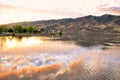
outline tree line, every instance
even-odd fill
[[[17,25],[10,27],[6,25],[0,25],[0,34],[6,33],[10,34],[8,33],[42,33],[47,34],[56,35],[57,34],[61,35],[64,33],[60,30],[49,30],[42,28],[35,27],[31,26],[25,26]]]

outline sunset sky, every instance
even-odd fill
[[[72,18],[84,16],[89,15],[96,15],[96,16],[104,14],[111,14],[120,15],[120,0],[0,0],[0,24],[10,23],[12,22],[29,21],[40,20],[55,19],[68,18]]]

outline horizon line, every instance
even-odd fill
[[[19,21],[13,22],[15,21],[11,22],[5,23],[0,23],[0,25],[15,24],[16,23],[28,22],[41,21],[45,21],[56,20],[69,19],[73,19],[85,17],[89,16],[100,17],[104,15],[109,15],[116,16],[120,16],[120,15],[112,14],[104,14],[100,15],[87,15],[79,17],[72,17],[74,18],[70,17],[62,18],[57,18],[45,19],[40,19],[42,20],[38,19],[39,20],[35,19],[37,20],[31,20]]]

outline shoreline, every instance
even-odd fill
[[[48,36],[46,35],[45,35],[37,33],[36,34],[32,33],[11,33],[9,34],[0,34],[0,38],[2,36],[19,36],[17,37],[22,36]]]
[[[47,34],[35,33],[2,33],[1,35],[0,33],[0,37],[5,36],[19,36],[17,37],[22,36],[53,36],[51,34]],[[120,33],[80,33],[76,34],[77,33],[73,34],[75,33],[65,33],[67,34],[63,34],[63,36],[67,36],[72,34],[73,35],[75,36],[85,34],[89,34],[93,35],[93,34],[97,35],[95,34],[104,35],[108,35],[106,34],[110,35],[111,34],[111,35],[115,34],[116,35],[120,35]],[[53,35],[56,36],[58,35]]]

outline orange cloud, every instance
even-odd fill
[[[19,80],[17,79],[22,80],[26,77],[27,79],[28,80],[32,79],[30,78],[34,79],[34,77],[39,78],[40,77],[41,78],[45,76],[46,78],[48,74],[49,76],[50,73],[54,73],[54,74],[61,69],[61,65],[56,63],[53,64],[48,66],[36,67],[31,66],[27,66],[21,69],[16,69],[18,68],[14,69],[13,68],[11,69],[12,68],[8,69],[5,70],[0,72],[0,80],[6,80],[4,79],[15,80]]]

